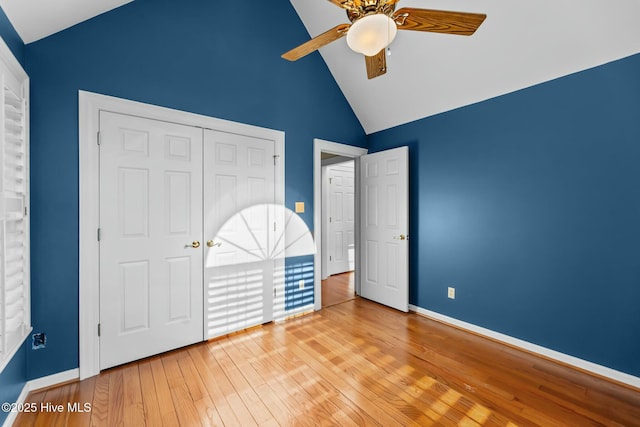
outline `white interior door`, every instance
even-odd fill
[[[328,222],[327,227],[328,269],[328,276],[354,270],[355,266],[354,216],[355,206],[354,189],[354,161],[327,166],[328,192]]]
[[[363,215],[361,226],[362,281],[361,286],[361,296],[405,312],[408,312],[408,147],[400,147],[395,149],[361,156],[361,211]]]
[[[244,135],[206,130],[204,140],[205,179],[204,183],[205,272],[206,307],[205,312],[205,337],[211,338],[268,322],[273,320],[273,306],[275,266],[274,251],[277,246],[275,238],[275,142]],[[283,230],[277,230],[281,236]]]
[[[202,247],[197,247],[202,237],[202,129],[120,114],[100,112],[100,368],[104,369],[203,340]]]

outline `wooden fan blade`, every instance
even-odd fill
[[[365,56],[366,67],[368,79],[372,79],[379,76],[386,74],[387,70],[386,61],[386,53],[384,48],[379,53],[374,56]]]
[[[311,53],[328,44],[345,36],[351,24],[341,24],[289,51],[282,55],[281,57],[290,61],[295,61]]]
[[[485,19],[487,15],[472,13],[434,10],[411,8],[401,8],[394,13],[393,18],[398,25],[398,29],[405,30],[434,32],[459,35],[472,35]]]

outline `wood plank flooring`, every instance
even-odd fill
[[[355,298],[354,284],[355,276],[354,272],[348,272],[340,274],[333,275],[322,281],[321,291],[322,297],[322,306],[323,308],[348,301]]]
[[[27,401],[42,404],[92,403],[91,412],[27,413],[19,415],[15,426],[257,426],[516,426],[640,426],[640,391],[614,384],[414,314],[404,314],[362,299],[356,299],[278,324],[270,324],[217,340],[199,344],[105,371],[93,378],[30,394]]]

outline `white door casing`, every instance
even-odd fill
[[[401,147],[360,157],[361,165],[361,210],[363,214],[361,225],[361,241],[362,273],[361,296],[402,311],[408,312],[408,147]]]
[[[100,373],[100,340],[98,333],[100,306],[100,252],[97,231],[100,225],[99,144],[100,115],[102,111],[113,112],[173,123],[205,129],[214,129],[221,132],[245,135],[273,142],[277,158],[275,173],[275,206],[281,210],[274,215],[280,227],[284,222],[284,132],[210,117],[128,100],[83,91],[79,91],[79,249],[79,371],[80,379],[84,379]],[[284,317],[284,288],[284,280],[282,276],[276,276],[275,288],[278,297],[275,301],[274,312],[277,319]],[[284,268],[284,257],[280,256],[274,259],[276,272],[282,272]],[[200,240],[201,248],[207,244]],[[202,321],[199,326],[202,332]]]
[[[100,323],[101,327],[100,368],[104,369],[203,340],[202,319],[202,249],[199,243],[202,237],[202,129],[132,116],[106,112],[100,112]]]
[[[275,233],[283,234],[282,227],[275,215],[275,145],[273,141],[243,135],[205,130],[204,147],[205,179],[204,183],[205,241],[205,289],[206,307],[204,328],[207,339],[233,332],[273,320],[274,267]]]
[[[328,212],[327,233],[328,265],[327,271],[329,276],[354,270],[355,266],[355,216],[355,179],[354,175],[355,169],[354,160],[326,167],[328,192],[327,203]]]
[[[353,158],[355,163],[355,186],[358,191],[360,178],[359,173],[359,157],[367,153],[367,149],[319,139],[314,139],[314,164],[313,168],[314,174],[314,237],[316,241],[316,247],[321,248],[324,243],[323,234],[326,234],[322,222],[322,153],[326,153]],[[314,258],[314,298],[314,310],[320,310],[322,307],[321,288],[321,275],[324,265],[322,258],[322,251],[316,251]],[[360,244],[359,227],[356,226],[355,233],[355,250],[356,254],[355,265],[355,288],[356,294],[360,294],[360,269]],[[356,190],[355,217],[357,219],[361,216],[360,211],[360,203],[358,202],[359,192]]]

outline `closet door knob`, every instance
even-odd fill
[[[214,241],[212,240],[208,240],[207,242],[207,246],[210,248],[216,246],[220,247],[222,244],[222,242],[214,243]]]
[[[200,242],[198,241],[194,241],[190,244],[185,245],[185,248],[199,248],[200,246]]]

